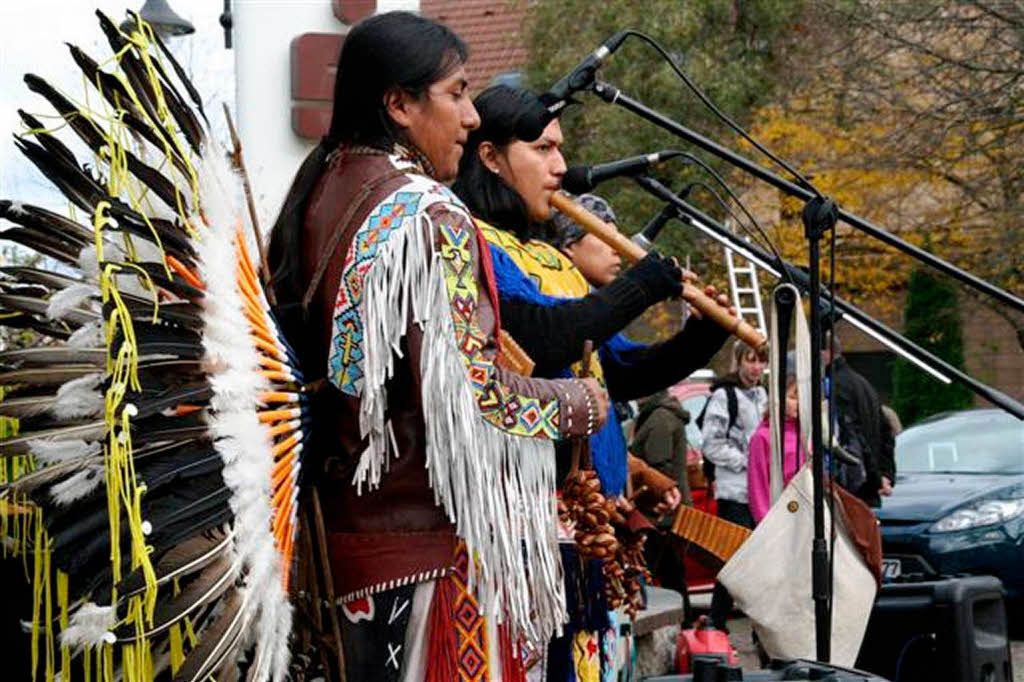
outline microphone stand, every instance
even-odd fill
[[[850,323],[914,365],[946,384],[954,381],[1024,421],[1024,405],[1006,394],[979,381],[909,340],[836,295],[835,306]],[[633,179],[649,193],[674,207],[680,220],[694,227],[731,250],[736,252],[778,278],[787,277],[805,293],[811,292],[809,275],[787,261],[780,261],[751,242],[745,241],[700,210],[680,198],[661,182],[649,176],[638,176]],[[829,301],[819,300],[818,307],[822,310],[829,305]]]
[[[812,568],[812,596],[815,606],[816,655],[817,661],[826,662],[830,660],[831,635],[829,561],[824,519],[824,453],[822,445],[821,410],[822,387],[821,362],[816,357],[811,366],[812,447],[813,513]],[[804,223],[810,251],[811,337],[812,353],[821,348],[819,245],[821,237],[829,230],[834,228],[837,217],[837,208],[832,200],[815,198],[804,207]],[[682,210],[689,206],[685,201],[659,182],[649,177],[642,176],[635,179],[639,184],[666,201]]]
[[[740,155],[691,130],[623,93],[608,83],[594,80],[589,86],[592,91],[607,102],[618,105],[766,182],[790,195],[807,201],[816,196],[814,192],[793,183]],[[957,267],[942,259],[899,238],[855,214],[839,209],[838,218],[844,222],[983,293],[1019,311],[1024,313],[1024,300],[1019,297]]]
[[[755,245],[744,241],[701,211],[688,203],[659,181],[649,176],[638,176],[633,179],[647,191],[676,209],[678,218],[705,233],[780,278],[786,274],[801,289],[810,295],[812,349],[821,348],[821,311],[829,304],[821,298],[819,259],[820,238],[834,227],[837,214],[833,203],[816,199],[806,205],[803,215],[810,255],[809,270],[807,275],[791,264],[766,253]],[[812,467],[814,502],[814,537],[812,545],[812,594],[815,602],[816,652],[819,661],[826,662],[830,659],[831,630],[829,565],[824,523],[824,456],[821,428],[821,362],[816,360],[812,365]],[[847,316],[848,320],[918,366],[947,383],[951,377],[1019,418],[1024,419],[1024,406],[1004,394],[981,383],[883,325],[839,297],[834,297],[835,306]],[[939,373],[933,366],[941,367],[949,376]]]
[[[786,192],[807,202],[802,213],[808,246],[809,262],[808,290],[810,301],[812,351],[816,353],[821,349],[821,324],[820,240],[840,219],[876,238],[1019,311],[1024,312],[1024,300],[954,266],[939,258],[900,239],[853,214],[840,210],[833,201],[792,183],[689,129],[623,93],[612,85],[596,80],[595,68],[571,84],[571,91],[591,90],[605,101],[619,106],[694,144]],[[821,362],[816,360],[812,365],[812,465],[814,496],[814,537],[812,547],[812,592],[815,604],[816,653],[819,661],[828,662],[830,658],[831,628],[829,604],[831,588],[827,547],[824,525],[824,458],[821,423]],[[669,191],[665,201],[685,204]],[[1010,410],[1020,418],[1021,412]]]

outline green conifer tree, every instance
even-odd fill
[[[964,365],[962,327],[955,288],[948,282],[923,269],[918,269],[910,276],[905,313],[905,337],[954,366],[962,369]],[[968,388],[956,383],[945,385],[903,359],[898,359],[894,365],[893,382],[893,406],[906,426],[926,417],[940,412],[969,408],[973,403]]]

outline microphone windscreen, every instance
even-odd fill
[[[562,188],[572,194],[579,195],[590,191],[595,187],[590,178],[590,168],[586,166],[575,166],[569,168],[564,175],[562,179]]]

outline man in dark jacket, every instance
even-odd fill
[[[825,365],[831,365],[833,375],[834,395],[838,420],[840,443],[852,454],[858,457],[863,465],[863,480],[853,480],[846,486],[863,501],[873,507],[881,506],[881,496],[890,496],[895,475],[894,442],[881,409],[881,403],[877,393],[870,383],[850,366],[842,355],[839,337],[831,333],[826,333],[826,347],[822,352],[822,360]],[[829,336],[833,342],[828,346]]]
[[[633,448],[636,455],[661,472],[676,481],[685,504],[692,505],[692,497],[688,486],[686,457],[687,443],[685,428],[691,416],[682,408],[679,401],[663,390],[648,398],[642,405],[636,420]]]
[[[635,423],[634,439],[631,448],[634,454],[652,467],[676,481],[684,504],[692,506],[692,497],[687,478],[687,441],[685,428],[691,416],[682,408],[679,401],[663,390],[651,396],[642,404]],[[685,580],[685,544],[666,527],[672,520],[668,519],[666,524],[659,524],[659,532],[649,534],[644,548],[648,567],[663,587],[680,592],[684,600],[684,620],[687,624],[692,620],[690,602]]]

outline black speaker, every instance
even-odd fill
[[[797,682],[816,679],[820,682],[888,682],[872,673],[804,660],[774,660],[766,670],[744,671],[740,666],[730,666],[713,659],[702,661],[698,655],[694,660],[694,674],[644,678],[643,682]]]
[[[888,583],[883,585],[877,596],[857,662],[855,667],[877,674],[894,682],[1013,682],[1003,586],[997,578],[989,576],[972,576],[923,582]],[[834,618],[842,618],[842,613],[836,613]]]

